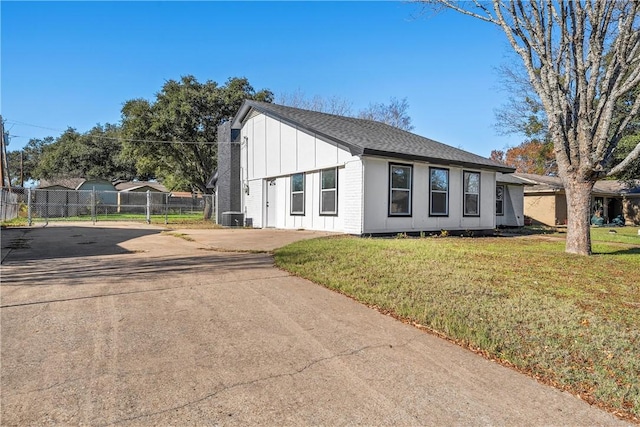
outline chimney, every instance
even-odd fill
[[[217,223],[222,224],[222,213],[227,212],[241,212],[241,188],[240,165],[240,129],[231,129],[231,122],[228,121],[218,126],[218,152],[217,169],[218,173],[217,190]]]

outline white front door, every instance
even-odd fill
[[[266,227],[276,227],[277,201],[277,194],[276,179],[266,181],[267,188],[266,207]]]

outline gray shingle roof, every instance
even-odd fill
[[[154,189],[160,192],[168,192],[167,188],[162,184],[158,182],[150,181],[127,181],[125,182],[119,182],[115,184],[116,190],[121,191],[130,191],[135,190],[141,187],[145,187],[146,186]]]
[[[235,128],[239,128],[244,120],[252,109],[291,124],[311,133],[315,133],[320,137],[346,146],[350,151],[352,155],[372,155],[411,160],[420,160],[433,163],[448,164],[474,168],[483,167],[507,173],[513,172],[515,169],[480,156],[379,122],[329,114],[273,104],[246,100],[231,124]]]
[[[512,174],[505,174],[498,172],[496,176],[496,182],[501,183],[520,185],[532,185],[529,181],[523,180]]]
[[[520,173],[515,173],[514,177],[525,180],[533,184],[524,190],[529,193],[540,192],[564,191],[564,186],[560,177],[545,176],[532,174]],[[640,193],[640,180],[634,186],[622,181],[612,180],[602,180],[596,182],[593,188],[593,195],[627,195]]]
[[[85,182],[85,178],[79,178],[73,177],[71,178],[55,178],[50,180],[42,179],[39,182],[37,188],[41,189],[45,189],[49,187],[62,187],[75,190],[83,183]]]

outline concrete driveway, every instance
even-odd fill
[[[624,423],[570,395],[544,385],[465,350],[365,307],[350,299],[274,268],[270,254],[217,252],[211,248],[245,249],[244,240],[253,250],[269,248],[301,238],[315,237],[316,233],[255,230],[184,230],[194,241],[162,233],[159,227],[139,225],[107,227],[91,225],[2,230],[1,345],[1,424],[5,426],[80,425],[105,426],[178,425],[620,425]]]

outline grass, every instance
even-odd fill
[[[164,225],[168,225],[171,229],[174,225],[183,228],[220,228],[212,220],[204,220],[202,212],[197,212],[193,213],[171,214],[166,216],[163,214],[150,216],[151,224]],[[146,216],[143,214],[135,214],[116,213],[112,214],[100,214],[96,216],[96,222],[128,221],[133,221],[146,222]],[[46,221],[53,222],[92,222],[91,216],[72,216],[74,217],[54,218],[33,218],[34,223]],[[26,217],[20,217],[7,221],[0,222],[2,226],[11,227],[20,227],[29,225]]]
[[[175,237],[180,238],[187,241],[195,241],[192,237],[184,233],[181,233],[164,231],[164,232],[161,234],[168,235]]]
[[[595,231],[594,257],[581,257],[564,253],[564,241],[533,238],[466,238],[372,239],[341,237],[302,241],[276,251],[275,258],[279,267],[352,297],[375,308],[436,332],[472,349],[561,388],[637,421],[640,413],[640,248],[601,241],[611,237],[606,232]],[[617,237],[633,238],[638,229],[629,228],[629,234],[618,229]]]
[[[593,242],[611,242],[640,245],[640,234],[638,234],[639,227],[591,227],[591,237]]]

